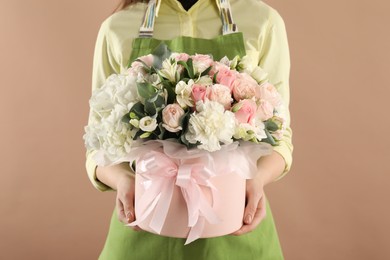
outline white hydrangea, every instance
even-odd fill
[[[221,149],[220,143],[229,144],[233,142],[232,137],[235,131],[235,115],[230,111],[225,111],[224,106],[218,103],[218,102],[206,100],[205,102],[201,101],[197,101],[196,108],[197,112],[194,112],[189,119],[188,131],[184,137],[192,144],[201,143],[197,147],[211,152]]]
[[[136,86],[136,77],[133,75],[122,75],[112,74],[106,81],[102,87],[94,91],[90,100],[90,118],[89,123],[85,128],[85,136],[84,134],[85,145],[88,150],[102,150],[107,158],[112,162],[122,157],[129,152],[135,132],[130,130],[130,124],[126,122],[122,122],[123,117],[139,99]]]

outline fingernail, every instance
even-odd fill
[[[244,220],[244,221],[246,224],[250,224],[252,220],[252,216],[251,215],[247,215]]]
[[[129,223],[133,218],[133,213],[132,212],[128,212],[127,215],[127,219]]]

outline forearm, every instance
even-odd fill
[[[96,169],[96,176],[100,182],[104,183],[105,184],[115,190],[116,190],[117,186],[117,184],[121,181],[119,180],[123,177],[133,176],[132,171],[130,167],[128,162],[124,162],[119,164],[110,166],[98,166]]]
[[[264,186],[276,180],[283,172],[285,168],[286,167],[284,158],[277,152],[273,151],[271,155],[265,156],[260,158],[257,163],[258,171],[258,176],[263,179],[262,180]]]

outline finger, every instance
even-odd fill
[[[134,204],[134,192],[131,191],[124,194],[122,200],[126,222],[129,223],[135,221]]]
[[[124,209],[123,204],[119,198],[117,196],[116,200],[117,216],[119,220],[119,221],[124,222],[126,221],[126,217]]]
[[[244,215],[244,220],[243,218],[244,224],[248,225],[251,224],[257,211],[260,199],[261,199],[262,195],[261,193],[256,193],[248,192],[247,199],[247,204],[245,208]]]
[[[265,204],[266,199],[264,195],[259,202],[257,210],[251,223],[252,224],[245,224],[237,231],[231,234],[234,235],[242,235],[252,231],[256,228],[265,217],[266,215],[266,202]]]

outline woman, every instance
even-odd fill
[[[284,99],[287,116],[287,128],[279,146],[275,147],[272,154],[258,160],[258,173],[255,179],[247,181],[246,194],[247,200],[242,227],[233,234],[221,237],[197,240],[184,247],[184,239],[163,237],[143,231],[136,227],[130,228],[124,225],[135,220],[134,209],[134,176],[128,165],[122,164],[106,167],[97,167],[93,157],[96,151],[87,151],[86,167],[90,180],[99,191],[117,191],[116,206],[112,216],[110,228],[106,243],[99,259],[242,259],[283,259],[282,253],[272,215],[263,190],[264,186],[283,177],[290,170],[292,159],[291,129],[288,109],[289,99],[289,78],[290,64],[288,42],[284,23],[278,12],[259,0],[216,0],[165,0],[146,3],[139,1],[123,1],[121,10],[112,15],[102,23],[98,36],[95,49],[93,75],[93,88],[99,88],[110,74],[124,72],[128,63],[140,56],[150,53],[162,39],[175,52],[211,53],[216,58],[246,54],[252,56],[257,64],[269,73],[269,81],[274,84]]]

